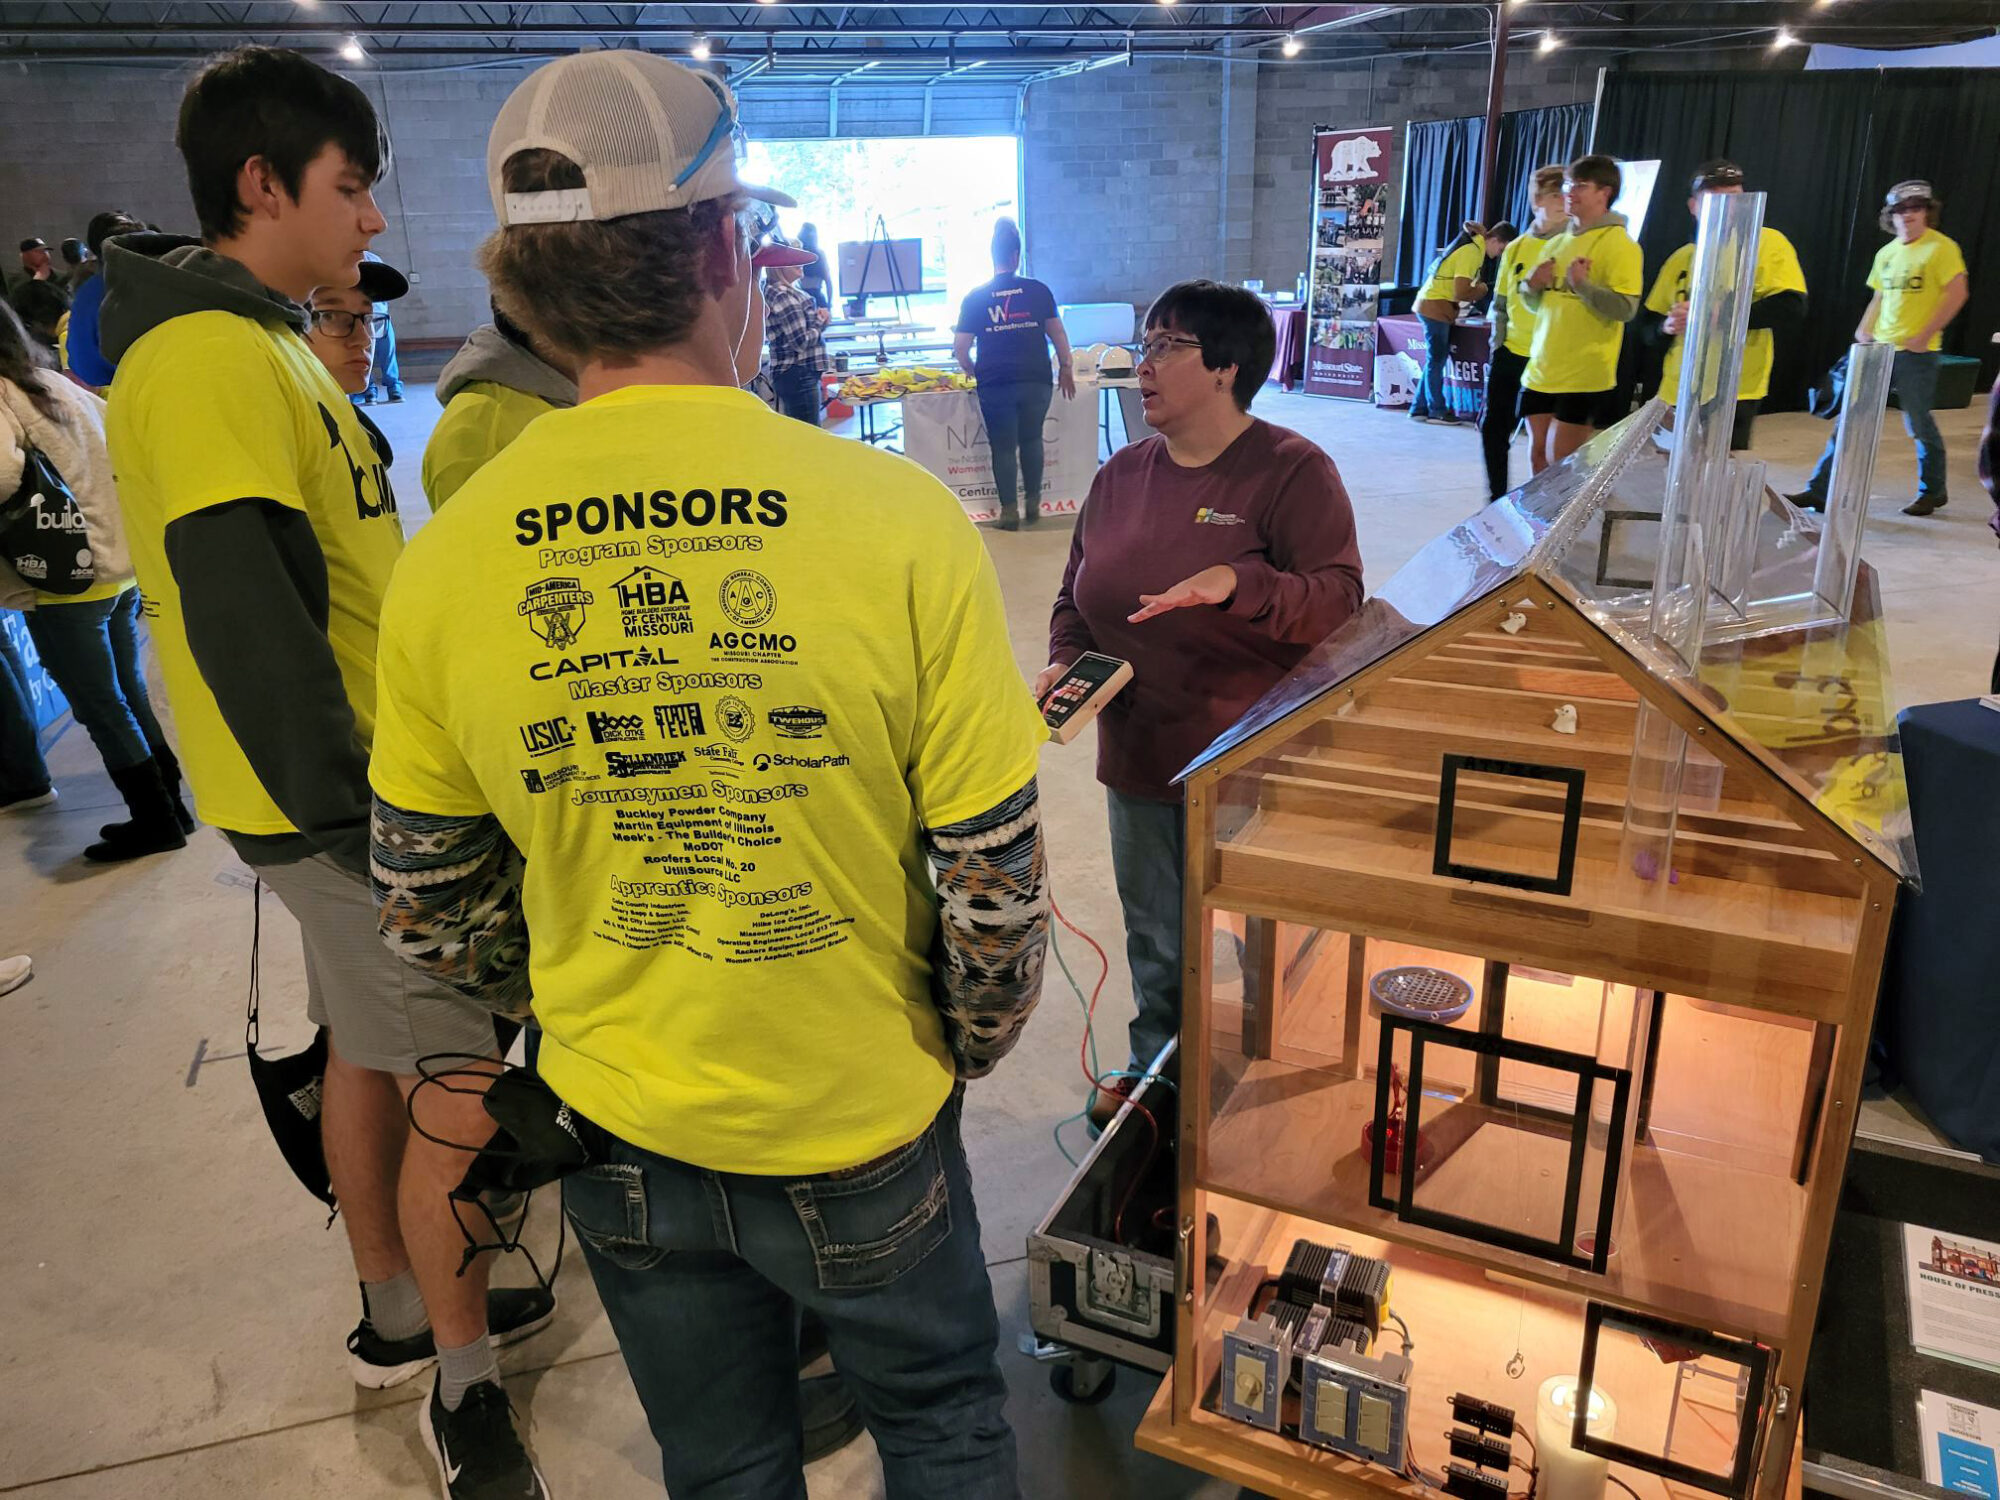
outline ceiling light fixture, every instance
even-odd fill
[[[340,56],[347,61],[357,63],[366,61],[366,54],[361,44],[356,36],[349,34],[340,50]]]
[[[712,54],[711,44],[705,34],[696,34],[690,47],[690,54],[695,60],[704,62],[709,60]]]
[[[1304,43],[1296,34],[1288,33],[1283,40],[1281,47],[1282,54],[1288,58],[1298,56],[1303,49]]]
[[[1771,44],[1773,51],[1782,50],[1798,44],[1799,40],[1788,27],[1779,27],[1775,33]]]
[[[1164,7],[1170,7],[1176,4],[1178,0],[1157,0],[1157,3]]]
[[[1537,45],[1537,52],[1545,55],[1559,48],[1562,44],[1560,38],[1551,31],[1545,31],[1540,35]]]

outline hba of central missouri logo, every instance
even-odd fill
[[[516,613],[526,618],[535,635],[551,648],[561,650],[575,643],[585,622],[585,607],[594,602],[594,595],[582,587],[579,578],[555,577],[531,583]]]
[[[612,585],[615,599],[621,611],[624,635],[628,639],[687,634],[694,630],[688,593],[680,579],[649,566],[637,567]]]

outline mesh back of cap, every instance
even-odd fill
[[[504,223],[502,172],[506,159],[525,149],[547,148],[567,156],[584,170],[596,218],[613,218],[647,210],[677,208],[716,194],[709,180],[717,167],[726,181],[734,175],[726,148],[678,190],[672,183],[707,140],[724,105],[723,94],[690,69],[654,54],[619,51],[581,54],[546,65],[516,90],[503,105],[489,140],[488,169],[497,213]]]

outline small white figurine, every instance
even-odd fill
[[[1499,626],[1502,631],[1511,635],[1519,633],[1528,621],[1523,613],[1513,612],[1506,616]]]
[[[1578,724],[1577,708],[1572,704],[1566,703],[1558,708],[1550,727],[1557,733],[1573,735],[1577,732]]]

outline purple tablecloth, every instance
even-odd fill
[[[1278,383],[1286,392],[1296,389],[1303,379],[1307,330],[1306,309],[1302,306],[1269,306],[1276,334],[1276,355],[1268,381]]]

